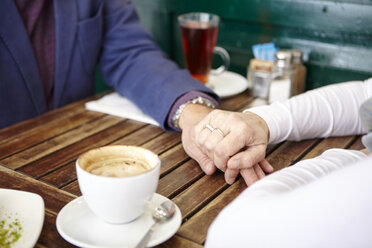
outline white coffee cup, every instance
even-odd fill
[[[131,222],[140,216],[144,211],[147,204],[151,199],[156,190],[159,178],[160,165],[161,163],[159,157],[151,151],[140,147],[132,146],[117,145],[115,146],[106,146],[91,150],[79,156],[76,162],[77,177],[80,189],[89,207],[95,215],[101,218],[108,223],[119,224]],[[133,171],[128,168],[118,170],[118,174],[122,174],[121,171],[129,171],[129,176],[127,172],[117,178],[113,176],[117,171],[112,171],[113,166],[108,166],[105,161],[109,161],[123,158],[134,161],[142,161],[150,167],[141,172]],[[90,169],[91,165],[100,160],[101,165],[111,169],[107,169],[109,176],[92,174],[97,172]],[[110,165],[110,162],[106,162]]]

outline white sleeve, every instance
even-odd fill
[[[243,112],[252,112],[258,115],[264,119],[268,125],[270,132],[270,138],[269,143],[278,143],[285,140],[301,140],[310,138],[359,134],[364,133],[359,116],[359,108],[363,102],[372,96],[372,78],[363,82],[357,81],[336,84],[327,86],[312,90],[284,101],[276,102],[268,106],[261,106],[247,109]]]
[[[341,168],[369,157],[361,151],[335,148],[324,151],[320,156],[310,159],[303,160],[292,166],[283,169],[270,175],[265,177],[250,187],[247,191],[251,195],[260,196],[268,196],[291,191],[308,184]]]
[[[324,153],[319,157],[307,160],[273,174],[257,182],[247,189],[221,212],[209,228],[205,248],[233,247],[339,247],[372,247],[372,237],[370,233],[372,229],[372,185],[371,181],[372,169],[372,158],[357,151],[347,151],[331,150]]]

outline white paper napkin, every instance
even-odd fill
[[[88,102],[85,105],[86,109],[101,112],[108,114],[130,119],[159,126],[158,122],[148,115],[144,114],[139,108],[128,99],[119,95],[118,93],[114,92],[103,97],[97,100]]]

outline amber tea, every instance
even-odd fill
[[[208,75],[210,71],[213,58],[213,50],[216,43],[217,37],[218,28],[216,25],[215,27],[199,24],[195,24],[195,25],[181,26],[182,40],[184,50],[184,54],[186,66],[189,69],[191,76],[205,84],[208,80]],[[198,27],[194,26],[198,25]]]

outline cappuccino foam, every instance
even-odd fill
[[[127,146],[107,146],[88,151],[79,158],[79,164],[81,168],[90,173],[101,176],[112,177],[126,177],[138,175],[143,173],[154,168],[149,160],[149,152],[144,149],[135,147]]]
[[[134,176],[145,172],[151,169],[151,166],[144,161],[136,159],[125,157],[112,157],[110,158],[106,158],[101,161],[95,161],[86,166],[85,170],[93,174],[102,176],[113,177],[121,177]]]

